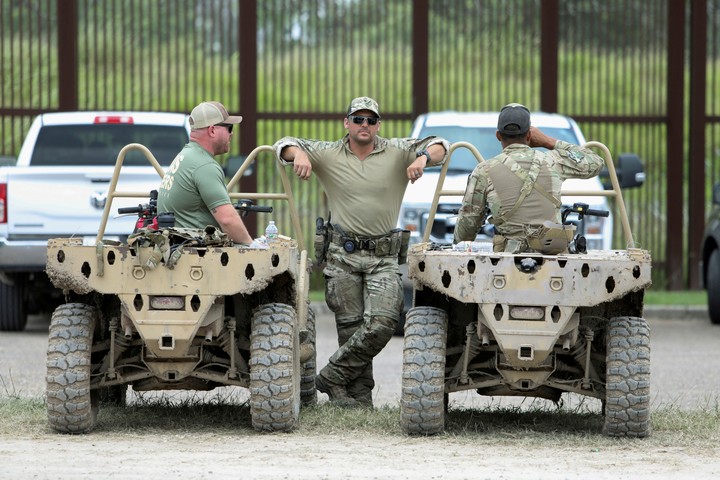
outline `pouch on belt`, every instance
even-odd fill
[[[547,221],[539,227],[534,227],[531,232],[530,229],[526,229],[528,246],[534,250],[544,254],[551,255],[567,252],[569,244],[572,240],[576,230],[575,225],[565,225]]]

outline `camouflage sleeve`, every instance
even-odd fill
[[[471,241],[475,239],[477,234],[485,221],[486,215],[486,192],[488,184],[487,176],[485,170],[484,165],[480,163],[473,171],[469,177],[466,189],[459,212],[457,223],[455,227],[453,243],[457,243],[461,241]]]
[[[336,141],[334,142],[310,139],[305,139],[294,137],[286,136],[275,142],[273,146],[276,156],[283,166],[292,163],[285,160],[281,157],[282,150],[288,146],[296,146],[302,149],[308,156],[311,162],[316,161],[320,152],[334,147],[339,143]]]
[[[604,165],[604,159],[599,155],[588,149],[566,142],[558,140],[554,149],[550,152],[553,156],[555,169],[563,180],[569,178],[590,178],[598,174]]]
[[[395,138],[387,139],[388,144],[393,147],[408,152],[407,161],[408,165],[414,161],[415,161],[415,152],[423,150],[435,144],[442,144],[446,152],[441,163],[437,164],[438,165],[444,164],[449,155],[449,142],[441,137],[434,136],[430,136],[422,139],[408,138]]]

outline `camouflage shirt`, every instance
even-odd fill
[[[346,232],[362,236],[377,236],[386,234],[396,227],[399,211],[408,182],[407,167],[416,160],[416,152],[425,149],[434,144],[441,143],[449,151],[448,141],[438,137],[429,137],[422,139],[376,137],[373,151],[362,162],[349,147],[348,135],[337,141],[324,141],[285,137],[275,143],[274,148],[278,157],[283,164],[288,164],[280,155],[285,146],[297,146],[305,151],[319,180],[327,195],[333,224],[339,224]]]
[[[557,141],[553,151],[541,151],[522,144],[510,144],[497,156],[478,165],[469,177],[454,233],[454,242],[474,240],[489,214],[494,218],[488,220],[495,225],[496,232],[508,238],[524,239],[526,226],[540,225],[545,221],[560,223],[560,194],[562,183],[567,178],[590,178],[598,174],[604,164],[603,158],[588,149],[562,141]],[[536,180],[524,183],[534,161],[536,162]],[[515,208],[525,184],[526,195],[522,202]],[[538,188],[551,195],[540,194]]]

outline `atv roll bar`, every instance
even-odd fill
[[[290,183],[286,172],[279,161],[275,161],[281,178],[285,193],[265,193],[229,192],[238,183],[243,174],[255,160],[260,152],[271,152],[274,159],[274,151],[271,146],[263,145],[255,148],[248,156],[227,185],[230,198],[234,200],[248,199],[255,200],[284,200],[288,202],[290,216],[299,250],[305,252],[304,239]],[[149,192],[116,191],[116,189],[120,173],[126,154],[131,151],[140,151],[159,175],[160,179],[164,178],[165,172],[148,148],[141,144],[131,143],[122,148],[118,155],[110,184],[108,188],[107,199],[96,238],[96,245],[103,239],[114,198],[149,198]]]
[[[623,228],[627,249],[636,247],[630,227],[626,210],[615,168],[609,149],[602,143],[595,141],[591,141],[584,144],[584,148],[597,148],[602,151],[611,181],[613,190],[580,191],[576,190],[562,190],[561,195],[566,196],[603,196],[615,198],[620,219]],[[465,190],[444,190],[443,187],[448,167],[450,163],[449,158],[457,148],[466,148],[473,154],[478,162],[486,161],[476,147],[468,142],[462,141],[451,144],[448,159],[442,166],[425,229],[423,233],[423,243],[428,242],[441,196],[464,196]]]

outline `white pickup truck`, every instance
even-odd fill
[[[139,143],[148,147],[162,166],[168,166],[189,138],[188,116],[184,114],[153,112],[92,112],[43,113],[33,121],[18,155],[16,165],[0,167],[0,331],[24,330],[28,314],[52,311],[61,300],[62,293],[54,288],[45,275],[47,241],[51,238],[77,236],[94,243],[118,152],[128,143]],[[140,152],[131,152],[126,156],[117,190],[149,192],[160,184],[158,175]],[[137,217],[133,215],[114,218],[108,223],[104,237],[120,239],[132,233]],[[118,199],[116,207],[135,206],[148,199]]]
[[[414,123],[410,138],[421,138],[431,135],[442,137],[452,143],[464,141],[476,147],[485,160],[492,158],[501,152],[502,148],[496,137],[498,112],[464,112],[446,111],[427,113],[419,116]],[[440,167],[429,167],[418,181],[409,185],[404,195],[397,226],[411,232],[410,244],[421,242],[440,173]],[[586,139],[574,120],[564,115],[535,112],[531,113],[531,123],[551,137],[578,145],[586,144]],[[461,205],[462,197],[441,197],[429,240],[438,243],[451,243],[458,211]],[[613,217],[586,216],[578,230],[586,236],[588,250],[611,250],[613,234]],[[465,190],[468,177],[478,162],[468,149],[460,148],[455,151],[451,157],[443,186],[444,190]],[[629,188],[642,185],[645,177],[641,161],[635,154],[622,154],[617,157],[616,166],[621,188]],[[563,184],[563,190],[577,192],[602,190],[601,178],[595,177],[590,179],[568,179]],[[611,210],[604,196],[573,196],[563,198],[563,204],[584,203],[594,210]],[[407,276],[407,266],[402,266],[406,308],[412,304],[412,285]],[[490,243],[493,226],[489,225],[478,237],[478,241]]]

